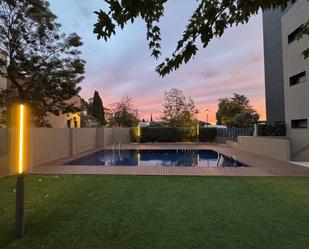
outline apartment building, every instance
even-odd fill
[[[305,59],[301,53],[309,47],[309,36],[305,36],[298,41],[297,36],[303,25],[309,21],[309,0],[299,0],[292,4],[286,10],[273,10],[265,12],[263,17],[264,23],[265,80],[266,88],[266,93],[267,117],[269,121],[282,121],[279,119],[284,118],[287,128],[287,135],[290,139],[291,143],[292,160],[297,161],[309,161],[309,128],[308,124],[309,116],[309,59]]]

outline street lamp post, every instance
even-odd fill
[[[206,109],[206,126],[208,129],[208,119],[209,109]]]

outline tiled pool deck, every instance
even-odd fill
[[[73,157],[60,160],[41,166],[35,168],[33,172],[35,174],[99,174],[122,175],[145,175],[194,176],[309,176],[309,168],[286,162],[273,159],[266,157],[216,144],[204,144],[184,143],[178,144],[134,144],[122,145],[121,149],[125,150],[130,149],[149,149],[153,150],[168,149],[177,149],[181,150],[196,149],[206,149],[213,150],[228,156],[235,156],[238,161],[251,166],[252,167],[240,168],[218,168],[196,167],[128,167],[112,166],[108,167],[104,166],[71,166],[63,165],[64,163],[95,152],[95,150],[80,154]],[[107,146],[103,149],[112,149],[112,146]]]

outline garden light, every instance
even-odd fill
[[[13,112],[13,114],[17,113],[16,114],[14,125],[16,134],[15,143],[13,143],[17,145],[17,160],[18,174],[16,184],[16,203],[15,224],[15,236],[17,239],[23,237],[24,233],[24,178],[25,164],[24,166],[25,160],[25,132],[26,108],[24,104],[19,104]]]
[[[19,128],[18,126],[19,134],[19,144],[18,161],[18,170],[19,174],[22,174],[23,172],[23,158],[24,140],[24,120],[25,108],[23,104],[22,103],[19,107]]]

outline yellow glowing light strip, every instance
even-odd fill
[[[141,133],[140,130],[140,126],[138,126],[137,135],[139,138]]]
[[[23,152],[24,134],[24,105],[20,105],[19,120],[19,164],[18,162],[19,168],[19,173],[22,174],[23,172]]]

